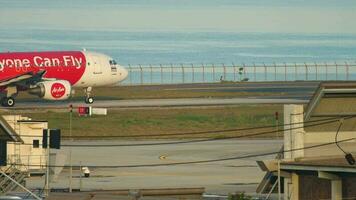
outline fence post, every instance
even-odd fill
[[[315,64],[315,68],[316,76],[316,80],[318,80],[318,66],[316,62],[314,62]]]
[[[276,62],[273,62],[274,70],[274,81],[277,81],[277,67]]]
[[[264,67],[264,78],[266,82],[267,80],[267,68],[265,64],[266,63],[263,63]]]
[[[194,67],[193,63],[192,65],[191,63],[192,69],[192,81],[194,84],[195,80]]]
[[[235,83],[236,81],[236,68],[234,63],[232,63],[233,71],[233,76],[234,78],[233,79]]]
[[[204,64],[202,64],[202,68],[203,72],[202,76],[203,80],[203,83],[205,83],[205,68]]]
[[[173,64],[172,63],[170,64],[171,68],[171,83],[173,83]]]
[[[284,65],[285,71],[284,69],[285,74],[284,72],[285,77],[285,81],[287,81],[287,65],[284,61]]]
[[[336,62],[335,62],[336,76],[336,80],[338,80],[338,66]]]
[[[347,62],[348,61],[345,61],[346,71],[346,80],[349,80],[349,66]]]
[[[326,80],[328,80],[328,66],[326,62],[325,63],[325,71],[326,75],[325,73],[326,77]]]
[[[256,67],[255,63],[253,63],[254,67],[254,80],[256,83]]]
[[[139,64],[140,70],[140,80],[142,86],[143,84],[143,70],[141,64]]]
[[[182,83],[185,83],[185,75],[184,68],[183,64],[181,64],[182,74]]]
[[[161,79],[161,84],[163,84],[163,68],[161,63],[160,66],[160,71],[161,75],[160,73]]]
[[[150,63],[149,67],[150,65],[150,78],[151,80],[150,79],[152,85],[153,83],[153,77],[152,66]]]
[[[129,67],[129,74],[130,76],[129,75],[130,79],[130,85],[132,85],[132,69],[130,64],[128,65]]]
[[[215,82],[215,68],[214,64],[212,64],[213,74],[213,82]]]
[[[295,81],[296,81],[298,77],[297,64],[295,61]]]
[[[305,76],[307,82],[308,80],[308,67],[306,63],[304,61],[305,69]]]
[[[222,66],[223,64],[223,72],[224,82],[226,79],[226,67],[223,62]]]

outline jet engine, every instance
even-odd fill
[[[62,80],[57,80],[53,81],[45,81],[39,82],[32,88],[29,91],[30,94],[36,95],[41,98],[48,100],[64,100],[68,99],[71,95],[72,88],[70,83],[68,81]]]

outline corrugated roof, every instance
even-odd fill
[[[311,158],[298,160],[296,161],[291,161],[281,162],[281,169],[289,170],[316,171],[321,171],[342,172],[351,172],[355,173],[356,171],[356,165],[350,165],[344,157],[337,157],[333,156],[331,157]]]
[[[305,121],[307,121],[312,117],[318,116],[318,117],[322,116],[326,117],[335,116],[341,116],[356,115],[356,82],[352,81],[353,82],[321,82],[318,88],[307,106],[304,116]]]

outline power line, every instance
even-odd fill
[[[194,140],[183,141],[165,142],[146,143],[116,144],[72,144],[62,145],[60,146],[69,147],[120,147],[127,147],[148,146],[168,145],[181,144],[196,143],[203,142],[207,142],[220,140],[224,140],[241,138],[254,136],[270,134],[273,133],[286,131],[299,129],[301,128],[318,126],[326,124],[328,124],[339,121],[339,119],[334,119],[336,120],[331,120],[320,123],[307,125],[305,126],[294,127],[286,129],[277,130],[271,131],[265,131],[257,133],[240,135],[238,136],[232,136],[221,138],[213,138]],[[353,116],[352,117],[344,118],[346,119],[344,120],[353,118]],[[23,144],[26,145],[33,145],[31,144]]]
[[[326,143],[305,147],[292,149],[280,151],[276,151],[257,154],[252,154],[240,156],[230,157],[217,159],[203,160],[194,161],[180,162],[167,163],[159,164],[160,163],[155,164],[151,164],[131,165],[99,165],[85,165],[86,167],[93,168],[130,168],[151,167],[172,166],[180,165],[195,164],[209,163],[226,161],[233,160],[237,160],[242,159],[259,157],[277,154],[279,153],[283,153],[296,151],[310,149],[326,146],[331,145],[336,143],[334,142],[328,142],[330,143]],[[338,141],[338,143],[340,143],[355,140],[356,138],[348,138],[350,139],[346,139]],[[49,167],[64,167],[66,168],[70,166],[65,165],[61,166],[57,165],[49,165]],[[46,166],[48,165],[27,165],[25,166],[35,167]],[[14,164],[12,165],[23,166],[20,164]],[[81,166],[72,166],[78,168]]]
[[[284,131],[300,129],[300,128],[318,126],[326,124],[328,124],[339,121],[340,120],[330,120],[325,122],[314,124],[312,124],[304,126],[296,127],[285,129],[270,131],[265,131],[257,133],[241,135],[237,136],[231,136],[220,138],[212,138],[195,140],[183,141],[167,142],[149,143],[145,143],[125,144],[87,144],[81,145],[71,144],[63,145],[61,146],[72,147],[113,147],[142,146],[150,146],[163,145],[182,144],[193,143],[206,142],[220,140],[224,140],[241,138],[255,136],[263,135],[280,132]],[[354,117],[350,117],[348,119],[352,118]]]
[[[208,131],[186,132],[181,133],[163,134],[151,134],[145,135],[147,134],[135,135],[125,135],[101,136],[97,135],[93,136],[85,136],[81,135],[77,136],[61,136],[61,138],[69,138],[67,139],[76,138],[127,138],[148,137],[160,137],[158,136],[165,137],[169,136],[190,135],[209,134],[239,131],[254,130],[268,128],[272,128],[284,126],[288,126],[300,124],[306,124],[318,122],[326,121],[334,119],[339,119],[339,117],[331,117],[333,118],[322,119],[304,122],[299,122],[284,124],[273,125],[254,127],[241,128],[229,129],[214,130]],[[37,135],[21,135],[21,137],[40,137]]]

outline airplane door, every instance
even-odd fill
[[[101,74],[102,72],[102,65],[99,57],[97,56],[93,56],[94,70],[94,74]]]

